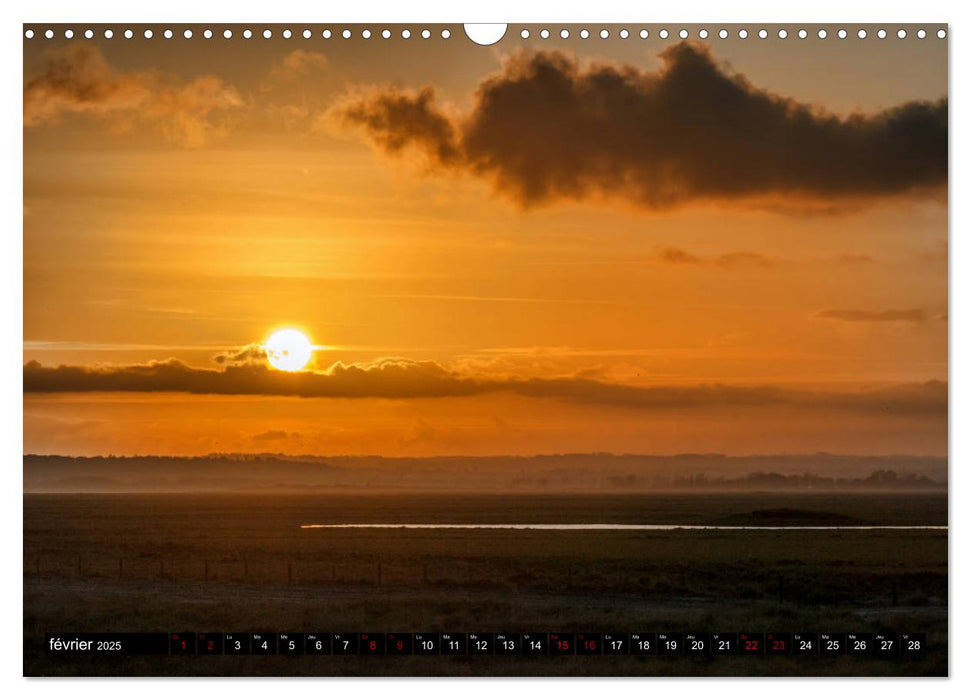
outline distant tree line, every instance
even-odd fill
[[[893,470],[880,469],[874,471],[865,477],[847,478],[823,476],[807,472],[798,474],[787,475],[776,472],[759,471],[737,477],[723,476],[711,476],[701,473],[664,479],[655,479],[655,485],[676,488],[723,488],[749,490],[756,489],[776,489],[795,490],[810,489],[827,490],[853,488],[868,489],[908,490],[913,489],[939,489],[946,485],[933,480],[926,476],[909,473],[899,474]]]

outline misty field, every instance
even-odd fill
[[[830,675],[943,675],[947,673],[947,531],[709,531],[304,530],[305,523],[605,523],[697,524],[763,522],[759,512],[770,511],[781,517],[836,518],[862,524],[947,525],[947,500],[944,494],[762,494],[637,496],[313,495],[24,495],[24,672],[28,675],[202,674],[551,675]],[[594,632],[681,631],[927,632],[929,647],[923,656],[906,661],[865,658],[720,657],[715,659],[639,657],[508,658],[489,657],[132,657],[114,660],[55,660],[43,655],[44,632],[137,631],[231,632],[396,631],[463,632],[585,631]]]

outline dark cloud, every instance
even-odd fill
[[[664,247],[658,249],[653,256],[659,261],[676,265],[689,265],[700,264],[704,261],[701,257],[690,253],[682,249],[673,247]]]
[[[202,146],[213,134],[222,131],[222,125],[215,116],[243,105],[243,100],[237,91],[215,76],[202,76],[186,83],[178,83],[157,72],[122,73],[113,69],[97,48],[80,44],[49,52],[43,69],[37,74],[26,79],[23,98],[23,117],[26,128],[58,121],[65,114],[85,114],[106,121],[116,129],[130,131],[144,126],[159,132],[170,141],[189,147]]]
[[[24,364],[24,391],[28,393],[116,391],[125,392],[184,392],[200,394],[271,395],[306,397],[411,399],[476,396],[496,392],[507,392],[529,397],[643,409],[670,409],[720,407],[779,406],[894,413],[946,413],[947,385],[942,382],[897,385],[849,392],[821,392],[770,386],[731,386],[716,384],[685,386],[642,386],[615,384],[580,376],[557,378],[493,378],[456,372],[429,361],[387,359],[365,364],[335,364],[325,371],[289,373],[254,365],[229,365],[219,369],[194,368],[174,359],[143,364],[46,367],[35,361]]]
[[[456,128],[448,117],[439,111],[433,88],[427,87],[415,93],[381,92],[376,91],[351,97],[336,109],[336,114],[345,121],[364,127],[377,145],[387,152],[397,154],[409,147],[414,146],[427,153],[440,165],[460,165],[461,155],[457,142],[459,137]]]
[[[301,437],[301,433],[275,429],[271,429],[253,435],[251,439],[258,442],[271,441],[277,441],[289,439],[296,439]]]
[[[756,87],[745,78],[716,63],[707,47],[683,41],[661,52],[662,68],[650,73],[632,65],[600,62],[586,65],[561,52],[518,53],[506,61],[500,73],[482,80],[469,112],[456,114],[440,105],[431,86],[412,93],[392,88],[350,96],[333,111],[342,123],[361,127],[380,150],[394,154],[413,147],[442,170],[464,172],[483,178],[524,207],[547,204],[560,200],[622,199],[645,209],[665,209],[692,203],[717,202],[749,206],[828,210],[871,198],[910,193],[938,192],[946,182],[948,137],[946,98],[935,102],[910,102],[878,112],[841,117]]]
[[[869,323],[892,322],[901,322],[920,323],[927,319],[926,313],[920,309],[895,309],[874,311],[853,309],[825,309],[816,313],[814,318],[850,322]]]
[[[265,348],[261,345],[257,343],[253,343],[219,353],[212,358],[215,363],[228,366],[265,365],[267,361]]]
[[[709,264],[721,267],[769,267],[775,264],[773,260],[761,254],[750,251],[738,251],[726,253],[710,257],[703,257],[675,247],[663,247],[657,249],[654,254],[654,259],[660,262],[675,265],[698,265]]]

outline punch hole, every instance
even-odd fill
[[[505,35],[507,28],[507,24],[491,23],[493,24],[479,23],[471,23],[463,25],[466,36],[474,43],[481,46],[490,46],[500,41]],[[446,29],[443,33],[443,38],[449,38],[445,34]]]

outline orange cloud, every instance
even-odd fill
[[[83,114],[109,122],[113,127],[123,130],[146,126],[158,132],[171,142],[188,147],[198,147],[223,130],[223,125],[217,117],[242,106],[243,100],[237,91],[215,76],[203,76],[184,84],[174,83],[170,78],[154,72],[121,73],[113,69],[97,48],[80,44],[49,52],[44,70],[26,81],[24,89],[24,125],[31,128],[59,121],[66,114]]]
[[[947,176],[948,101],[906,103],[880,112],[842,117],[753,86],[746,77],[719,66],[706,47],[684,41],[661,52],[662,69],[650,73],[631,65],[602,62],[584,66],[563,52],[519,52],[507,61],[500,73],[480,82],[471,111],[456,115],[441,107],[431,86],[412,92],[391,88],[350,96],[331,112],[345,124],[361,127],[378,149],[394,155],[409,149],[425,154],[436,169],[479,176],[525,208],[567,200],[621,199],[643,209],[662,210],[694,203],[717,202],[737,205],[826,210],[871,198],[941,191]]]

